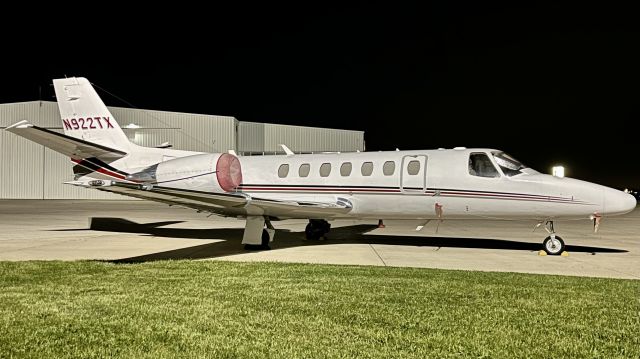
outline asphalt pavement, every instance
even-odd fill
[[[308,241],[304,239],[305,220],[292,220],[273,222],[277,230],[271,250],[246,251],[241,244],[244,220],[207,216],[192,210],[142,201],[0,200],[0,260],[103,260],[119,262],[136,262],[167,259],[226,260],[235,261],[266,261],[434,268],[640,279],[640,209],[621,217],[604,218],[597,233],[593,233],[592,225],[589,220],[556,222],[556,230],[567,244],[567,256],[539,256],[542,241],[547,235],[543,228],[534,229],[535,223],[526,221],[458,220],[432,221],[416,232],[417,221],[385,221],[386,228],[377,228],[377,221],[333,221],[331,231],[325,241]]]

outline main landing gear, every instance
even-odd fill
[[[269,250],[270,248],[269,244],[273,241],[275,232],[275,230],[268,217],[263,216],[248,216],[246,219],[246,224],[242,242],[246,250]],[[322,240],[329,231],[331,226],[326,220],[318,219],[310,219],[305,229],[305,233],[306,239],[315,240]]]
[[[246,219],[246,224],[242,242],[246,250],[267,250],[271,249],[269,243],[274,240],[275,230],[268,218],[261,216],[248,216]]]
[[[311,240],[324,240],[325,236],[330,230],[331,225],[326,220],[316,219],[310,219],[305,229],[305,235],[306,239]]]
[[[559,255],[563,252],[565,248],[565,244],[561,237],[557,236],[554,229],[554,221],[547,221],[545,224],[545,228],[550,235],[543,241],[543,250],[549,255]]]

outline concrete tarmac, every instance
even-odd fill
[[[434,268],[640,279],[640,209],[627,215],[603,219],[598,233],[594,234],[589,220],[556,222],[556,230],[567,244],[568,256],[540,256],[541,242],[547,235],[543,227],[533,231],[535,223],[526,221],[450,220],[429,222],[420,232],[415,230],[417,223],[409,221],[386,221],[387,228],[378,229],[375,222],[349,221],[334,221],[326,241],[305,241],[303,232],[307,221],[293,220],[274,222],[277,232],[270,251],[246,252],[241,244],[244,220],[210,217],[192,210],[142,201],[0,200],[0,260],[72,260],[87,259],[132,262],[168,259],[208,259],[238,261],[268,261]]]

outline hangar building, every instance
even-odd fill
[[[285,144],[295,153],[309,153],[333,151],[351,152],[364,149],[364,132],[356,131],[237,121],[234,117],[112,107],[108,108],[132,142],[142,146],[153,147],[168,143],[176,149],[206,152],[226,152],[233,149],[240,155],[256,155],[284,153],[278,144]],[[68,158],[45,147],[8,132],[0,130],[0,199],[129,199],[125,197],[62,184],[73,179],[72,164]],[[38,126],[62,132],[62,124],[56,102],[46,101],[0,104],[0,129],[24,119]]]

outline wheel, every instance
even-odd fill
[[[308,240],[318,240],[322,235],[322,231],[317,228],[312,222],[310,222],[306,225],[305,230],[305,238]]]
[[[245,243],[244,248],[245,250],[250,251],[255,251],[260,250],[262,249],[262,245],[246,244]]]
[[[543,242],[543,248],[546,253],[550,255],[560,255],[565,248],[565,244],[561,237],[553,235],[546,238]]]
[[[306,239],[314,240],[322,239],[323,236],[328,233],[331,226],[328,222],[322,219],[311,219],[307,225],[304,229],[304,234]]]
[[[262,232],[261,237],[261,243],[260,245],[254,244],[246,244],[244,245],[244,249],[250,251],[265,250],[269,250],[271,249],[269,245],[270,241],[270,237],[265,227]]]
[[[271,249],[269,245],[270,239],[269,233],[268,233],[266,229],[263,229],[261,239],[261,245],[263,249]]]
[[[322,224],[321,229],[322,227],[323,235],[324,235],[328,233],[330,231],[331,225],[328,221],[324,220],[321,221]]]
[[[319,240],[323,239],[324,235],[329,232],[331,224],[325,220],[321,220],[311,219],[305,228],[305,235],[306,239],[311,240]]]

